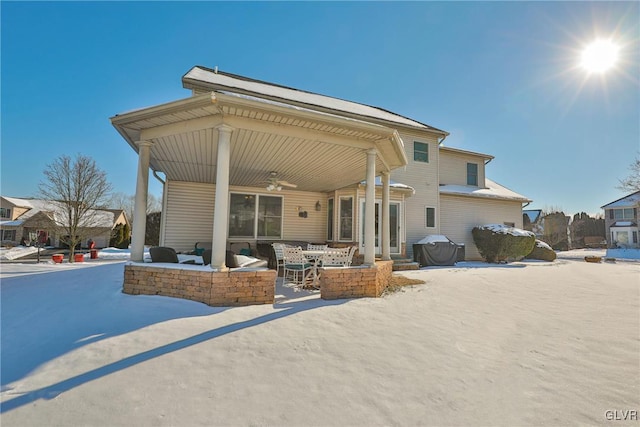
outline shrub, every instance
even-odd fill
[[[472,228],[472,233],[474,241],[481,255],[486,261],[491,263],[498,262],[504,262],[515,259],[521,259],[531,252],[535,243],[535,238],[534,233],[524,230],[497,224],[492,224]]]
[[[554,250],[546,243],[539,240],[535,240],[535,244],[533,250],[525,257],[528,259],[542,260],[549,261],[554,261],[557,256]]]

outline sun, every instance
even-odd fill
[[[589,72],[592,73],[603,73],[612,68],[617,63],[619,48],[616,44],[609,40],[603,40],[599,39],[586,46],[581,55],[581,66]]]

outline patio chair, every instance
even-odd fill
[[[348,261],[347,266],[349,267],[351,266],[353,261],[353,257],[357,248],[357,246],[351,246],[350,249],[348,257]]]
[[[151,247],[149,250],[150,255],[153,263],[180,263],[176,252],[173,248],[169,247]]]
[[[351,251],[351,248],[348,247],[344,248],[332,248],[325,250],[325,251],[321,259],[321,267],[347,267],[349,264],[349,255]]]
[[[315,266],[304,256],[300,247],[293,247],[283,246],[284,265],[284,276],[285,282],[288,276],[288,273],[292,273],[293,281],[296,285],[303,285],[309,273]]]
[[[212,249],[205,249],[202,254],[203,261],[203,265],[210,265],[211,263],[212,253]]]
[[[314,244],[308,243],[307,246],[307,250],[325,250],[329,247],[328,246],[327,244]]]
[[[284,265],[284,251],[283,249],[286,245],[282,243],[273,243],[272,246],[275,254],[276,266],[277,276],[279,276],[280,268],[285,266]]]

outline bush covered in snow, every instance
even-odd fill
[[[482,257],[488,262],[505,262],[509,260],[514,260],[521,259],[531,252],[535,244],[535,236],[532,232],[499,224],[492,224],[472,228],[472,233],[474,241]]]
[[[535,244],[533,250],[525,257],[528,259],[542,260],[549,261],[554,261],[557,256],[554,250],[546,243],[539,240],[535,240]]]

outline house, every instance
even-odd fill
[[[54,219],[58,218],[55,211],[56,204],[48,200],[16,198],[0,196],[0,232],[2,239],[2,244],[19,244],[23,239],[28,243],[34,242],[59,247],[65,244],[61,241],[62,237],[56,229]],[[92,239],[98,248],[108,247],[111,236],[112,230],[120,224],[129,224],[128,220],[123,210],[100,209],[90,211],[94,219],[90,225],[85,227],[82,233],[87,239]]]
[[[607,240],[607,246],[614,248],[639,248],[638,233],[640,230],[638,225],[639,223],[638,212],[640,205],[640,190],[603,206],[605,215],[605,229]]]
[[[487,178],[485,168],[494,156],[442,146],[448,132],[383,109],[249,78],[196,65],[183,76],[182,85],[193,93],[184,99],[116,115],[110,121],[139,157],[136,206],[144,206],[148,190],[149,167],[157,178],[163,174],[163,213],[159,244],[181,251],[191,250],[197,241],[213,241],[212,270],[225,271],[224,252],[229,242],[245,241],[250,243],[295,240],[330,243],[337,246],[357,245],[366,265],[374,265],[376,256],[387,261],[393,256],[412,257],[412,244],[431,234],[445,234],[458,243],[465,243],[467,259],[480,259],[470,233],[474,226],[497,222],[522,228],[522,207],[529,199]],[[141,262],[145,229],[133,227],[132,260]],[[134,218],[134,224],[144,224],[144,218]]]

